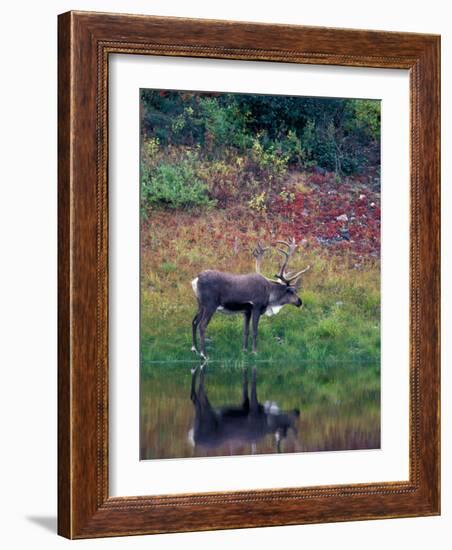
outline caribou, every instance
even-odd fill
[[[298,246],[293,237],[285,241],[276,241],[276,245],[280,245],[286,249],[277,247],[277,251],[284,257],[275,279],[269,279],[260,273],[261,260],[269,247],[263,247],[259,242],[253,253],[256,260],[256,272],[247,274],[237,274],[213,270],[205,270],[192,280],[192,287],[198,302],[198,310],[192,321],[192,351],[198,352],[197,334],[199,330],[200,342],[200,356],[206,359],[205,340],[206,329],[215,312],[230,314],[242,313],[244,317],[243,340],[243,351],[248,350],[249,330],[250,322],[252,322],[252,352],[257,353],[257,336],[260,317],[264,314],[269,316],[277,314],[283,306],[289,304],[301,308],[303,302],[297,293],[300,287],[302,274],[309,270],[310,266],[298,272],[287,272],[289,260],[295,252]]]

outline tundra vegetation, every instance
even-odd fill
[[[141,93],[141,351],[142,373],[151,372],[153,363],[160,361],[189,361],[195,359],[191,351],[191,322],[197,306],[190,281],[205,268],[240,273],[254,272],[255,264],[252,252],[258,241],[266,245],[293,236],[300,245],[290,264],[295,271],[311,264],[311,270],[304,275],[299,293],[304,305],[302,310],[285,306],[276,316],[261,319],[257,361],[273,361],[282,369],[285,363],[342,362],[379,363],[380,350],[380,103],[374,100],[316,98],[164,91],[143,89]],[[207,352],[210,358],[237,365],[247,357],[242,350],[242,316],[214,315],[208,329]],[[273,278],[282,257],[273,248],[266,253],[261,266],[263,275]]]

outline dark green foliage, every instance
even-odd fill
[[[376,100],[307,97],[171,91],[142,89],[141,94],[142,138],[143,142],[142,185],[143,202],[149,206],[158,204],[171,208],[206,205],[212,197],[224,204],[230,195],[230,188],[236,188],[245,197],[253,198],[256,187],[279,192],[289,170],[307,171],[313,168],[327,172],[334,172],[339,181],[342,176],[372,173],[377,177],[380,158],[380,102]],[[227,167],[227,175],[222,168],[221,174],[213,180],[219,162]]]
[[[330,98],[315,98],[219,93],[183,92],[142,89],[141,96],[143,109],[142,118],[142,128],[146,138],[158,138],[162,145],[200,145],[207,156],[219,156],[224,148],[231,147],[243,152],[251,147],[255,136],[259,134],[263,149],[276,145],[287,157],[290,164],[305,168],[313,165],[342,174],[359,174],[364,167],[369,147],[373,147],[375,155],[379,158],[380,116],[380,102],[375,100]]]

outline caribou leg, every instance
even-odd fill
[[[192,321],[192,346],[191,351],[195,352],[196,353],[198,348],[197,341],[197,330],[198,326],[201,316],[201,310],[200,308]]]
[[[257,337],[259,320],[261,315],[261,313],[260,309],[256,308],[255,307],[252,311],[252,317],[253,339],[253,344],[252,349],[253,353],[257,353]]]
[[[248,346],[249,332],[249,328],[251,316],[251,312],[248,310],[244,312],[244,320],[243,341],[243,350],[247,352]]]
[[[200,339],[200,353],[201,357],[205,359],[207,358],[205,350],[205,333],[207,326],[216,310],[217,309],[209,309],[205,308],[198,322],[199,327]]]

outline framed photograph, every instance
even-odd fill
[[[431,515],[440,514],[439,371],[439,205],[439,73],[440,37],[431,35],[80,12],[59,15],[59,203],[59,360],[58,383],[59,411],[58,530],[63,537],[79,538]]]

